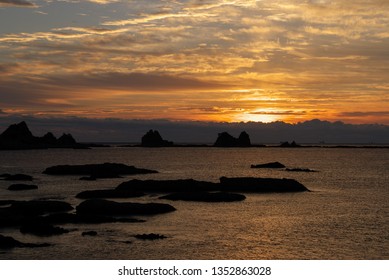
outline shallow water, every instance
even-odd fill
[[[176,212],[150,217],[140,217],[147,222],[131,224],[122,223],[93,225],[63,225],[72,232],[60,236],[43,238],[20,234],[17,229],[0,229],[0,234],[9,235],[23,242],[53,242],[53,247],[31,249],[21,248],[0,251],[0,259],[389,259],[389,149],[302,148],[298,149],[263,148],[97,148],[90,150],[65,150],[59,149],[24,151],[0,151],[0,173],[23,173],[35,176],[39,189],[12,193],[6,189],[12,182],[0,181],[0,199],[32,199],[41,198],[66,200],[76,206],[82,201],[74,197],[78,192],[90,189],[113,188],[122,182],[133,178],[144,179],[179,179],[190,178],[217,182],[221,176],[236,177],[247,176],[285,178],[295,178],[313,192],[286,194],[247,194],[246,201],[229,203],[210,203],[161,201],[155,195],[134,199],[123,199],[119,201],[152,201],[169,203],[178,208]],[[156,174],[129,176],[119,179],[104,179],[92,182],[78,180],[79,176],[52,176],[41,174],[46,167],[59,164],[79,164],[117,162],[142,168],[157,169],[160,173]],[[277,161],[289,167],[309,168],[319,171],[310,173],[265,169],[251,169],[249,165]],[[152,241],[136,240],[133,235],[152,232],[167,235],[167,239]],[[94,230],[99,234],[94,237],[81,237],[81,231]]]

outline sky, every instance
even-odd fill
[[[42,118],[141,119],[165,119],[171,121],[237,122],[281,122],[296,123],[314,119],[355,124],[375,123],[389,125],[389,0],[354,1],[332,0],[187,0],[140,1],[102,0],[0,0],[0,116],[13,115]]]

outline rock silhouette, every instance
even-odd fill
[[[238,138],[232,137],[229,133],[225,132],[219,133],[216,141],[214,144],[215,147],[250,147],[251,143],[249,135],[244,131],[242,131]]]
[[[0,150],[36,149],[57,148],[86,148],[86,146],[78,143],[75,140],[70,134],[64,134],[58,139],[50,132],[46,133],[43,137],[37,137],[32,134],[27,125],[23,120],[21,123],[15,124],[10,125],[0,136]]]
[[[141,146],[146,147],[168,147],[173,146],[174,143],[170,141],[164,140],[161,136],[157,130],[150,130],[142,137],[141,142]]]

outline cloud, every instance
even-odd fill
[[[0,0],[0,7],[12,7],[10,6],[18,7],[26,7],[33,8],[38,7],[35,4],[29,1],[21,0]]]

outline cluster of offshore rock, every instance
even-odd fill
[[[162,202],[151,202],[147,203],[131,202],[119,202],[112,199],[123,198],[129,199],[148,195],[163,200],[177,201],[176,200],[212,203],[244,201],[246,197],[244,193],[295,192],[309,191],[305,186],[293,179],[283,179],[244,177],[232,178],[222,177],[219,182],[200,181],[191,179],[169,180],[139,180],[135,179],[120,183],[116,188],[108,189],[81,191],[76,197],[83,200],[76,207],[64,201],[52,200],[32,200],[28,201],[0,200],[0,228],[9,227],[19,228],[21,234],[29,234],[43,237],[48,236],[67,234],[71,230],[61,226],[68,224],[94,224],[119,222],[124,223],[137,223],[146,221],[138,217],[164,214],[176,211],[175,206]],[[155,170],[142,169],[117,163],[104,163],[102,164],[68,165],[58,165],[47,168],[43,173],[48,175],[65,176],[84,175],[97,178],[114,178],[126,175],[157,173]],[[33,244],[21,242],[10,237],[0,235],[0,248],[29,247],[39,247],[53,245],[46,243]],[[32,176],[21,174],[4,174],[0,176],[3,180],[32,181]],[[147,240],[162,239],[166,236],[152,233],[135,235],[135,238]],[[19,184],[13,184],[8,189],[24,191],[36,189],[29,185]],[[82,232],[81,236],[94,236],[98,233],[94,231]]]

